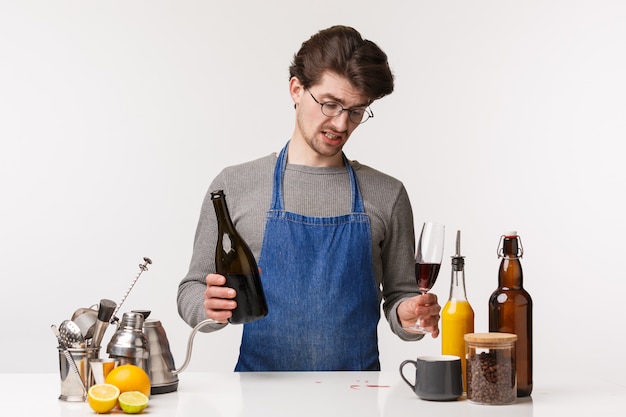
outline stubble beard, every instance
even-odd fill
[[[318,131],[317,129],[309,130],[307,127],[303,117],[298,113],[297,120],[298,128],[306,144],[317,154],[326,158],[330,158],[335,156],[342,151],[343,146],[345,142],[338,146],[328,146],[321,137],[323,134],[324,129]],[[344,133],[344,137],[348,134]]]

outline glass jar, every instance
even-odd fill
[[[493,332],[491,333],[471,333],[464,336],[466,344],[467,360],[466,367],[467,399],[473,403],[479,404],[496,405],[513,404],[516,400],[517,395],[516,372],[515,343],[518,336],[514,334]]]

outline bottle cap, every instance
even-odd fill
[[[500,238],[497,251],[498,258],[506,257],[509,259],[513,259],[522,258],[523,254],[523,248],[520,236],[517,233],[517,231],[508,231],[503,234]],[[504,251],[504,243],[506,239],[513,240],[517,241],[517,254],[515,258],[505,256]]]
[[[463,271],[464,267],[464,257],[458,257],[454,256],[456,257],[452,257],[452,261],[451,264],[454,271]]]
[[[214,200],[225,197],[224,196],[224,191],[220,189],[218,190],[211,191],[211,199]]]

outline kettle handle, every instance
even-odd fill
[[[187,352],[185,360],[182,366],[178,369],[172,371],[172,375],[176,375],[184,370],[188,365],[190,361],[191,357],[193,342],[195,336],[199,329],[203,327],[208,324],[220,323],[213,319],[205,319],[197,324],[193,329],[189,337],[187,345]]]

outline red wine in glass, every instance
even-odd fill
[[[432,288],[435,283],[438,276],[441,265],[440,263],[415,263],[415,274],[417,282],[418,288],[424,293],[428,291]]]
[[[438,276],[442,260],[445,234],[445,226],[441,224],[431,222],[427,222],[423,224],[417,246],[415,257],[415,275],[419,291],[425,294],[432,288]],[[422,317],[418,317],[415,324],[406,328],[410,331],[422,333],[431,333],[430,329],[421,326],[422,321]]]

